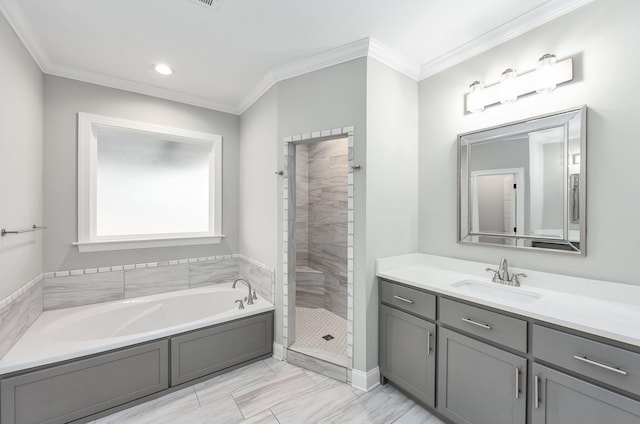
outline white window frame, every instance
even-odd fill
[[[219,243],[224,236],[222,232],[222,137],[218,135],[98,115],[79,112],[78,120],[78,242],[74,243],[81,252],[88,252],[129,249],[192,245]],[[209,157],[210,180],[209,185],[209,232],[132,235],[124,237],[97,236],[97,181],[96,174],[98,145],[97,130],[102,127],[114,127],[127,130],[139,131],[161,135],[164,140],[212,145]]]

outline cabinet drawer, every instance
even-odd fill
[[[534,324],[533,331],[533,354],[535,358],[575,372],[610,385],[635,394],[640,393],[640,354],[606,344]]]
[[[436,298],[433,294],[426,293],[416,289],[391,282],[382,279],[380,285],[381,291],[380,298],[382,302],[391,306],[431,320],[435,320],[436,314]]]
[[[527,322],[523,320],[507,316],[497,313],[444,298],[440,298],[440,321],[442,323],[482,338],[514,349],[523,352],[527,352]]]
[[[168,388],[168,344],[166,340],[162,340],[73,362],[23,374],[2,380],[0,389],[2,409],[0,423],[5,424],[67,423],[127,402]]]

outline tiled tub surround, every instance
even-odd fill
[[[0,375],[25,369],[81,357],[137,344],[266,312],[274,310],[273,304],[259,295],[254,304],[238,310],[234,300],[246,296],[246,286],[232,289],[230,283],[152,295],[138,298],[134,301],[121,300],[93,305],[86,305],[70,308],[44,311],[18,341],[0,361]]]
[[[236,255],[184,259],[149,263],[113,266],[80,270],[60,271],[53,273],[46,273],[44,277],[44,310],[65,308],[186,289],[231,282],[238,278],[246,278],[262,297],[273,301],[274,270],[242,255]]]
[[[296,247],[296,242],[294,238],[295,214],[296,206],[293,200],[296,196],[290,193],[295,187],[295,180],[290,182],[291,177],[295,177],[295,150],[299,145],[304,144],[314,139],[347,139],[348,160],[347,165],[347,209],[346,228],[347,280],[346,288],[347,350],[347,358],[348,368],[350,368],[353,354],[353,284],[354,208],[353,161],[354,127],[345,127],[306,133],[285,137],[283,141],[284,176],[283,181],[283,303],[283,347],[288,347],[294,336],[294,329],[295,303],[290,301],[294,293],[290,293],[296,272],[296,262],[290,262],[290,254]],[[340,303],[335,299],[334,305]]]
[[[43,311],[43,276],[39,275],[34,279],[12,294],[0,302],[0,359],[4,356],[27,330]]]
[[[397,257],[378,259],[376,263],[376,272],[377,276],[434,292],[455,297],[598,336],[635,346],[640,346],[640,286],[629,285],[546,273],[517,268],[511,271],[527,273],[528,277],[524,278],[520,288],[507,288],[516,291],[521,290],[541,295],[537,300],[528,303],[471,294],[451,285],[457,282],[470,279],[491,284],[491,273],[484,271],[487,266],[495,268],[495,264],[486,264],[423,254],[411,254]]]

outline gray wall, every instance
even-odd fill
[[[238,178],[240,117],[233,115],[105,87],[47,75],[44,81],[44,215],[49,229],[45,238],[44,251],[44,271],[51,271],[159,261],[183,258],[220,255],[238,252]],[[71,245],[77,238],[77,112],[85,112],[218,134],[223,136],[223,211],[222,222],[223,232],[226,236],[221,244],[89,253],[79,253],[77,248]]]
[[[629,53],[634,40],[640,39],[640,27],[636,19],[640,14],[640,2],[633,0],[613,0],[592,3],[452,68],[420,82],[419,252],[494,263],[506,255],[513,265],[542,271],[639,284],[635,271],[630,265],[637,257],[637,231],[633,224],[640,215],[640,197],[629,194],[630,171],[640,155],[640,145],[633,136],[637,131],[637,91],[630,88],[637,86],[637,77],[640,72],[640,56]],[[539,252],[508,250],[490,247],[461,245],[456,243],[456,134],[573,107],[588,104],[588,138],[587,257],[579,257]],[[559,58],[574,57],[574,81],[559,87],[549,95],[532,95],[521,98],[513,104],[490,107],[477,114],[464,115],[464,95],[470,82],[479,79],[489,83],[496,82],[504,68],[511,67],[524,71],[535,68],[536,59],[546,52],[555,53]]]
[[[367,150],[364,171],[366,175],[366,210],[359,211],[366,216],[366,239],[356,240],[356,244],[366,242],[365,284],[360,283],[354,290],[356,309],[354,319],[354,367],[360,370],[370,370],[378,366],[378,287],[375,272],[375,259],[379,258],[416,252],[418,239],[418,182],[418,101],[417,82],[373,59],[369,59],[367,69]],[[432,198],[430,203],[434,207],[440,207],[440,199]]]
[[[240,179],[239,230],[240,235],[239,250],[244,254],[275,269],[277,260],[277,241],[278,215],[277,192],[279,177],[274,174],[278,169],[278,159],[282,152],[276,147],[279,145],[277,132],[278,118],[278,98],[277,87],[273,87],[241,115],[241,138],[239,154]]]
[[[39,68],[26,50],[1,13],[0,14],[0,62],[2,66],[2,74],[0,80],[0,157],[3,161],[0,165],[0,228],[5,228],[10,230],[27,228],[34,224],[43,225],[43,176],[42,172],[43,154],[43,77]],[[0,301],[42,273],[43,232],[37,232],[0,238]]]
[[[278,158],[278,169],[284,169],[282,147],[284,137],[315,131],[352,126],[354,127],[354,161],[364,164],[365,160],[367,135],[366,124],[366,98],[367,60],[362,58],[306,74],[280,82],[277,86],[278,95],[277,122],[278,132],[277,143],[272,147]],[[354,267],[356,271],[354,286],[365,286],[365,264],[364,259],[365,233],[364,206],[365,172],[359,172],[354,176],[354,207],[363,214],[355,217],[355,250]],[[269,204],[273,204],[278,212],[278,222],[276,243],[278,258],[282,258],[282,208],[277,206],[282,204],[282,179],[278,180],[277,194]],[[353,288],[360,291],[360,296],[356,294],[356,303],[361,299],[360,304],[354,304],[354,315],[360,313],[363,318],[362,324],[365,329],[364,318],[365,289]],[[282,264],[278,260],[276,278],[276,302],[282,300]],[[282,313],[280,307],[276,311],[276,342],[282,343]],[[359,360],[364,360],[365,354],[362,350],[358,357],[354,357],[354,366],[362,370],[367,369],[364,365],[360,366]],[[362,335],[366,331],[353,330]],[[356,339],[353,344],[359,344]]]

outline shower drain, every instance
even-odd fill
[[[329,334],[321,337],[323,338],[323,339],[327,341],[329,341],[335,338],[333,337],[335,336],[333,336]]]

